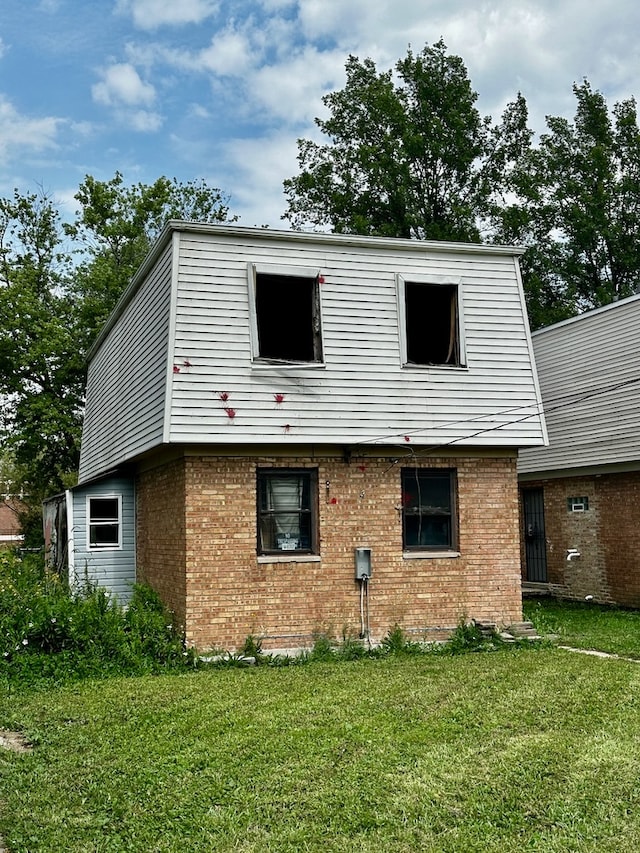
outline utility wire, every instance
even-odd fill
[[[520,413],[525,410],[536,409],[526,414],[503,422],[499,424],[494,423],[469,435],[462,436],[416,452],[425,453],[463,441],[492,431],[496,431],[541,415],[550,413],[569,406],[573,406],[591,398],[610,393],[640,382],[640,376],[611,385],[602,386],[582,392],[552,398],[541,405],[537,402],[533,402],[487,414],[483,414],[470,418],[447,422],[438,427],[442,429],[485,421],[489,418],[495,419],[504,415]],[[356,446],[376,443],[389,438],[395,438],[401,435],[410,437],[423,434],[433,428],[429,426],[406,432],[382,435],[357,442]]]

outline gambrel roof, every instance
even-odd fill
[[[91,351],[81,461],[81,481],[164,446],[232,447],[236,445],[316,446],[320,444],[430,448],[444,445],[507,448],[541,445],[546,437],[518,266],[518,248],[276,231],[266,229],[170,222]],[[279,341],[294,337],[293,348],[279,350]]]

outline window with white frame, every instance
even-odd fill
[[[323,361],[321,314],[320,301],[320,275],[318,270],[249,264],[250,300],[252,317],[253,359],[265,361],[275,361],[319,363]]]
[[[462,314],[461,286],[460,281],[442,278],[431,281],[414,281],[398,275],[398,291],[401,323],[402,361],[404,365],[445,366],[463,367],[465,360]]]
[[[313,469],[294,470],[290,469],[266,469],[258,469],[257,479],[258,501],[258,554],[268,554],[317,553],[317,472]]]
[[[403,548],[407,551],[456,551],[458,546],[458,532],[456,505],[456,471],[452,469],[432,469],[406,468],[401,470],[403,536]]]
[[[122,509],[122,495],[87,496],[87,511],[88,545],[89,550],[117,549],[121,547]]]

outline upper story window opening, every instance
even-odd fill
[[[294,269],[259,267],[252,265],[250,272],[252,287],[252,307],[254,322],[253,358],[277,361],[300,362],[323,362],[319,280],[318,272]]]
[[[405,365],[463,366],[465,364],[460,283],[411,281],[399,277],[399,288],[401,325],[401,338],[403,346],[402,360]]]

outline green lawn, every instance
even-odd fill
[[[83,682],[47,691],[32,691],[0,697],[0,727],[23,730],[36,746],[30,754],[0,753],[0,833],[12,853],[116,851],[367,851],[378,853],[446,851],[637,851],[640,841],[640,666],[626,661],[585,657],[548,646],[449,656],[426,655],[278,668],[220,669],[190,674]]]
[[[640,612],[580,602],[561,602],[544,599],[524,601],[525,618],[532,620],[541,634],[556,634],[559,643],[583,649],[592,649],[640,659]]]

